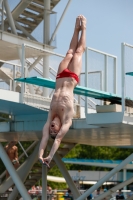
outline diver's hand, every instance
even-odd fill
[[[49,168],[50,168],[49,164],[51,160],[49,156],[45,158],[39,157],[39,161],[43,164],[47,166]]]

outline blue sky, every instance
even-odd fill
[[[57,37],[57,47],[56,51],[60,52],[65,53],[72,35],[76,16],[82,13],[87,19],[87,43],[86,41],[87,46],[103,51],[119,56],[120,52],[121,42],[126,42],[133,45],[133,0],[72,0],[70,5],[58,32]],[[62,0],[57,5],[54,10],[58,13],[57,16],[57,20],[61,16],[62,12],[67,1],[66,0]]]

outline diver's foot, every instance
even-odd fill
[[[75,29],[75,30],[80,31],[81,29],[81,24],[80,26],[81,20],[80,21],[81,16],[80,15],[76,18]]]
[[[81,23],[81,30],[87,29],[86,28],[86,22],[87,22],[86,18],[82,15],[80,15]]]

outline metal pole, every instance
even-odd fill
[[[21,64],[22,64],[21,71],[21,78],[24,78],[25,74],[24,70],[25,64],[25,46],[26,45],[22,44],[22,51]],[[24,93],[24,84],[22,81],[21,86],[21,98],[20,102],[23,103]]]
[[[3,0],[2,1],[2,17],[1,15],[2,19],[2,20],[1,24],[2,23],[1,27],[3,32],[4,30],[4,4]]]
[[[88,49],[86,46],[85,55],[85,87],[88,87]],[[89,98],[85,97],[85,116],[87,116],[88,112],[88,99]]]
[[[123,42],[121,45],[121,74],[122,72],[121,76],[122,90],[122,111],[124,115],[125,109],[125,45]]]
[[[126,181],[127,179],[127,171],[125,167],[123,170],[123,181]],[[126,186],[122,189],[127,190],[127,186]],[[124,191],[124,195],[126,198],[126,193]]]
[[[104,90],[103,79],[103,71],[101,71],[100,74],[100,90],[103,91]],[[103,105],[103,102],[104,101],[100,100],[100,104]]]
[[[51,45],[52,42],[56,34],[63,19],[70,4],[72,0],[69,0],[62,14],[62,16],[61,16],[59,21],[55,29],[54,33],[53,33],[49,43]]]
[[[13,65],[13,91],[15,91],[16,86],[16,82],[14,80],[16,77],[16,65]]]
[[[8,80],[10,81],[10,91],[12,91],[12,79]]]
[[[47,191],[46,193],[47,189],[47,167],[46,166],[42,164],[42,200],[47,200]]]
[[[53,158],[61,172],[67,183],[69,187],[70,188],[71,188],[74,198],[78,198],[80,195],[80,194],[73,181],[64,164],[57,152],[56,152]]]
[[[13,34],[17,35],[16,27],[15,26],[13,18],[11,13],[10,8],[8,4],[8,1],[6,0],[2,1],[4,2],[4,6],[5,6],[6,13],[10,27],[11,27],[11,30]]]
[[[1,143],[0,144],[0,156],[5,166],[9,172],[12,177],[13,181],[17,187],[20,193],[23,198],[23,199],[30,200],[31,200],[31,198],[28,193],[21,180],[19,176],[16,172],[16,171],[11,162],[3,147]],[[0,191],[1,194],[3,191]]]
[[[35,63],[32,63],[28,69],[29,73],[36,65],[37,63],[38,65],[38,62],[44,57],[40,56],[33,62]]]
[[[26,156],[27,158],[28,156],[28,155],[20,142],[18,140],[18,143],[22,149],[24,153]]]
[[[117,58],[114,58],[114,93],[117,94]]]
[[[47,165],[46,167],[43,163],[42,166],[42,198],[41,199],[43,200],[47,200],[47,191],[46,193],[47,189]],[[46,157],[47,153],[46,155],[47,149],[47,147],[44,152],[44,155],[42,156]]]
[[[105,55],[105,62],[104,75],[104,90],[107,91],[108,89],[108,68],[107,70],[108,64],[108,57],[109,56]]]
[[[0,0],[0,7],[1,5],[3,1],[4,0]]]
[[[81,196],[76,200],[82,200],[86,198],[98,188],[105,182],[110,179],[113,175],[119,171],[124,168],[124,166],[133,160],[133,154],[132,154],[129,156],[122,162],[113,169],[106,175],[101,179],[94,185]]]
[[[44,0],[44,9],[45,7],[44,12],[44,30],[43,35],[44,35],[43,39],[43,43],[48,45],[49,44],[50,36],[50,0]],[[47,55],[43,57],[43,77],[45,78],[49,78],[49,56]],[[47,88],[43,88],[43,94],[45,97],[49,97],[49,89]]]

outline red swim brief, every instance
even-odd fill
[[[67,68],[65,69],[60,73],[58,74],[57,75],[56,79],[67,77],[73,77],[77,82],[78,83],[79,82],[79,78],[76,74],[72,72],[68,69]]]

